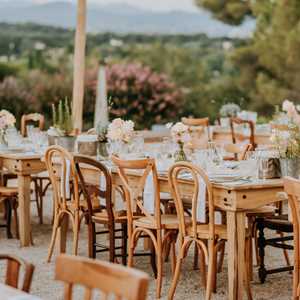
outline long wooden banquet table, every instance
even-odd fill
[[[277,193],[283,191],[283,181],[278,179],[264,181],[243,183],[238,185],[234,183],[219,183],[213,185],[214,198],[216,206],[225,211],[227,216],[228,244],[228,299],[233,300],[239,300],[243,299],[244,287],[245,261],[245,235],[246,211],[274,203],[278,200]],[[18,176],[19,201],[19,216],[20,236],[21,246],[29,246],[31,238],[30,207],[30,176],[36,174],[45,170],[45,164],[42,160],[42,155],[8,154],[0,154],[0,168],[4,167]],[[99,178],[95,174],[95,169],[88,167],[83,167],[83,173],[88,183],[95,184],[99,184]],[[167,176],[159,176],[160,192],[170,192]],[[181,187],[186,194],[190,194],[192,190],[192,186],[190,180],[181,180]],[[122,184],[117,172],[112,171],[114,185],[122,185]],[[133,183],[139,181],[139,173],[132,173],[129,177]]]

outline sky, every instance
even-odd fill
[[[133,5],[139,7],[141,7],[145,9],[163,11],[174,10],[195,11],[196,9],[195,5],[193,3],[194,0],[87,0],[89,4],[90,3],[109,4],[119,3],[123,3]],[[30,0],[37,3],[42,3],[58,1],[62,1],[62,0]],[[12,0],[10,0],[0,0],[0,2],[8,2]],[[76,2],[76,0],[64,0],[63,1],[67,1]],[[21,1],[28,2],[28,0],[18,0]]]

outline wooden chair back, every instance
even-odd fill
[[[209,180],[205,172],[200,168],[190,163],[184,162],[176,163],[169,169],[168,176],[169,181],[172,195],[175,202],[176,209],[179,220],[179,226],[180,232],[183,237],[188,235],[187,224],[185,221],[185,217],[184,200],[186,198],[186,194],[180,190],[180,183],[183,179],[179,175],[186,174],[190,174],[191,178],[189,180],[193,186],[193,190],[190,196],[191,200],[192,207],[191,211],[192,215],[192,223],[194,238],[197,238],[197,230],[196,230],[198,221],[197,218],[197,210],[199,198],[200,187],[199,180],[202,179],[206,186],[206,201],[208,209],[208,218],[209,234],[209,238],[214,239],[215,237],[215,209],[213,197],[213,192],[212,185]]]
[[[79,181],[73,155],[63,148],[63,147],[55,145],[48,148],[45,154],[45,161],[48,172],[53,189],[53,195],[55,203],[55,208],[58,209],[67,210],[69,202],[71,199],[75,210],[79,209],[80,205],[79,192]]]
[[[150,158],[137,160],[122,160],[116,156],[112,155],[112,160],[118,168],[118,173],[121,179],[124,191],[124,195],[126,201],[128,224],[129,231],[132,227],[132,223],[134,218],[134,214],[140,210],[141,214],[147,216],[151,221],[156,229],[161,229],[161,221],[160,198],[160,193],[159,189],[157,169],[156,170],[155,160]],[[155,204],[154,209],[154,215],[145,208],[142,197],[148,176],[152,176],[153,182],[154,200]],[[139,172],[138,176],[140,177],[138,183],[131,184],[130,179],[130,173],[133,174]]]
[[[57,258],[55,272],[55,279],[65,283],[64,296],[64,300],[69,300],[73,299],[73,285],[80,285],[85,287],[85,294],[84,299],[89,300],[93,299],[93,292],[96,290],[101,291],[104,295],[103,299],[107,299],[112,295],[116,297],[112,298],[118,300],[124,299],[131,300],[142,300],[146,299],[149,281],[149,277],[143,272],[116,264],[79,257],[65,255],[61,255]]]
[[[211,139],[210,134],[209,123],[209,119],[208,117],[204,118],[189,118],[183,117],[181,120],[183,124],[190,127],[193,131],[199,131],[199,134],[201,134],[203,129],[207,129],[206,130],[208,141]]]
[[[246,155],[248,151],[252,151],[253,150],[253,146],[250,144],[234,144],[230,143],[228,144],[224,144],[224,149],[227,153],[232,155],[233,156],[225,157],[225,160],[238,160],[238,161],[247,159],[246,158]]]
[[[85,156],[77,155],[73,157],[76,167],[77,172],[79,179],[81,191],[82,191],[84,195],[87,202],[88,211],[90,218],[95,211],[100,211],[104,209],[106,210],[108,217],[109,223],[114,224],[114,218],[112,198],[112,178],[110,172],[105,165],[91,158]],[[97,170],[98,174],[96,181],[97,183],[95,184],[88,182],[82,172],[82,167],[87,165]],[[98,199],[105,199],[105,206],[101,203],[96,203],[93,201],[95,197]],[[105,184],[100,184],[100,180],[103,180]],[[95,173],[93,171],[93,177],[95,177]]]
[[[45,120],[44,116],[38,113],[32,113],[30,114],[24,114],[21,119],[21,133],[23,137],[26,137],[27,135],[27,131],[26,127],[28,124],[33,122],[38,123],[38,126],[40,130],[44,130]]]
[[[284,190],[288,197],[288,202],[290,207],[292,218],[293,227],[294,247],[294,263],[293,284],[293,299],[297,299],[300,295],[300,202],[299,204],[300,198],[300,180],[289,177],[285,177],[283,181],[284,181]]]
[[[234,118],[230,118],[230,125],[231,131],[232,141],[234,144],[238,142],[236,141],[242,141],[249,140],[249,142],[252,146],[254,150],[256,146],[255,143],[255,135],[254,137],[255,131],[255,126],[253,121],[240,119],[241,118],[236,118],[232,117]],[[245,136],[244,134],[237,133],[235,129],[235,125],[245,125],[249,128],[250,134],[249,136]]]
[[[34,266],[33,265],[18,257],[6,254],[0,254],[0,260],[6,260],[7,262],[6,276],[5,280],[5,284],[17,289],[19,289],[27,293],[31,292],[30,291],[31,284],[34,270]],[[23,276],[23,281],[20,287],[19,286],[19,279],[20,271],[22,268],[24,273]]]

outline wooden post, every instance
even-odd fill
[[[80,131],[82,130],[83,105],[84,97],[84,92],[85,70],[85,59],[86,37],[86,21],[87,7],[86,0],[78,0],[77,9],[77,24],[75,38],[74,61],[73,86],[73,104],[72,108],[73,110],[73,115],[74,127]]]

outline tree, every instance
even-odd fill
[[[251,15],[256,18],[256,29],[252,37],[247,45],[236,50],[232,58],[235,64],[238,66],[240,74],[239,79],[239,86],[249,97],[251,101],[250,106],[262,113],[268,114],[273,111],[271,109],[275,104],[281,103],[284,98],[289,98],[294,101],[300,101],[300,59],[299,55],[300,51],[300,0],[283,0],[279,1],[273,0],[246,1],[230,0],[221,1],[215,0],[197,0],[197,3],[208,9],[210,9],[215,17],[231,24],[239,24],[246,18],[244,17]]]

